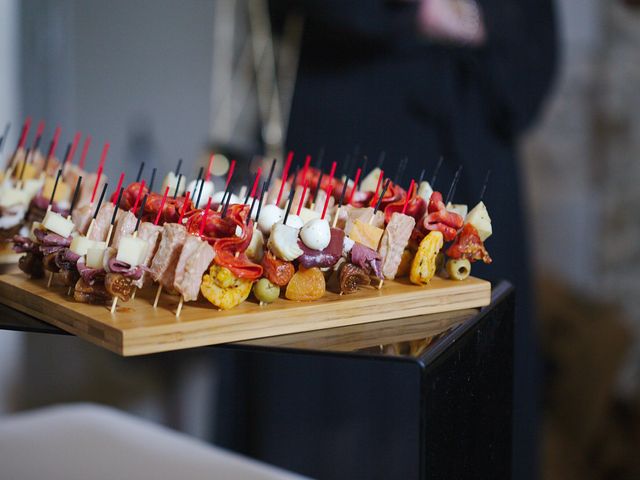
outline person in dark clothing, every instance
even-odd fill
[[[481,23],[470,39],[436,34],[424,18],[432,0],[418,2],[359,0],[280,0],[271,2],[275,22],[286,12],[297,9],[305,19],[298,72],[287,137],[287,148],[303,154],[325,148],[327,160],[341,161],[357,145],[373,164],[381,151],[386,151],[385,169],[392,177],[402,157],[410,158],[402,183],[405,188],[426,167],[428,180],[440,156],[445,159],[434,188],[446,193],[457,167],[464,167],[453,203],[476,205],[487,170],[493,172],[484,199],[492,218],[494,234],[486,244],[494,261],[489,267],[474,265],[474,275],[493,280],[508,279],[517,289],[517,309],[515,333],[514,440],[514,479],[532,478],[535,474],[538,372],[534,334],[528,254],[529,247],[517,154],[519,136],[532,124],[551,86],[557,58],[554,11],[552,0],[481,0],[470,6],[470,0],[448,2],[477,8]]]

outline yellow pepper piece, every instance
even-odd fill
[[[415,284],[420,285],[428,284],[436,272],[436,259],[439,252],[442,248],[444,244],[443,234],[438,231],[431,231],[421,242],[412,263],[410,274],[410,281]]]
[[[233,308],[246,300],[250,293],[253,281],[236,278],[229,269],[213,264],[209,270],[209,274],[204,274],[201,286],[201,291],[204,297],[214,305],[224,310]]]

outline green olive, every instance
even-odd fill
[[[257,300],[264,303],[271,303],[279,297],[280,293],[280,287],[272,283],[266,278],[262,278],[256,282],[253,288],[253,292]]]
[[[451,279],[460,281],[466,279],[470,275],[471,269],[471,265],[468,259],[462,258],[460,259],[449,259],[446,264],[446,269]]]

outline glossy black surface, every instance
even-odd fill
[[[212,347],[119,360],[130,365],[161,358],[172,364],[204,356],[219,367],[222,377],[218,393],[215,443],[262,460],[315,478],[326,479],[363,478],[370,479],[511,479],[512,398],[513,380],[513,291],[507,282],[494,285],[491,305],[478,312],[471,310],[389,321]],[[0,305],[0,328],[45,333],[64,333],[56,328]]]

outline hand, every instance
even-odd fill
[[[421,0],[418,9],[418,26],[421,33],[435,40],[450,43],[477,46],[484,44],[486,37],[485,29],[481,11],[475,0]]]

